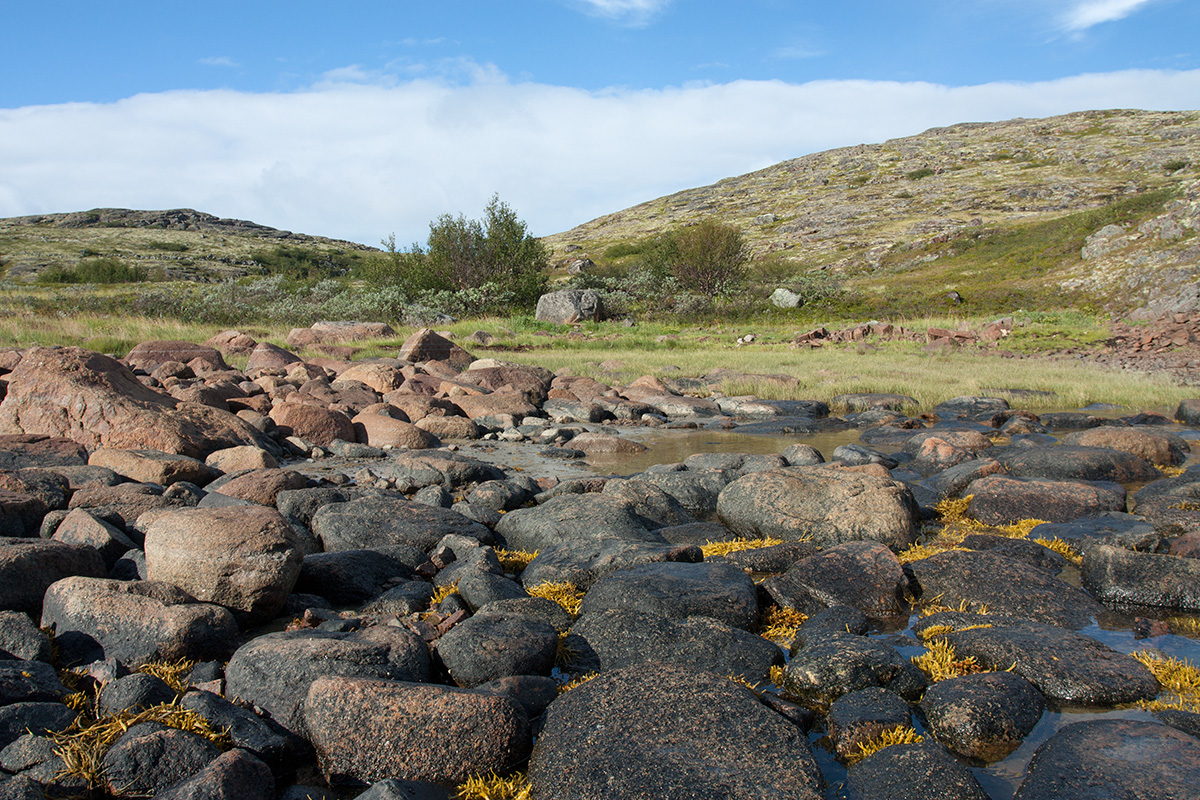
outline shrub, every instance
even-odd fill
[[[297,280],[316,280],[344,276],[348,274],[357,257],[340,253],[325,252],[305,247],[286,245],[278,245],[271,250],[260,250],[253,253],[251,258],[257,263],[260,274],[271,275],[280,275]]]
[[[737,227],[706,219],[696,225],[677,231],[673,238],[674,251],[670,271],[685,288],[704,295],[715,296],[726,293],[739,285],[745,277],[745,264],[748,258],[748,250],[741,231]]]
[[[1169,174],[1187,168],[1191,163],[1185,159],[1176,159],[1165,162],[1162,166],[1165,172]]]
[[[936,173],[932,168],[920,168],[906,173],[905,177],[911,181],[915,181],[932,176]]]
[[[74,268],[52,267],[39,273],[36,280],[40,283],[53,284],[73,284],[77,283],[102,284],[135,283],[145,281],[148,276],[147,269],[139,266],[130,266],[115,258],[88,258],[80,261]]]
[[[189,245],[181,242],[155,241],[151,241],[148,245],[150,249],[168,252],[184,252],[189,250]]]

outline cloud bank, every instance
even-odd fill
[[[1037,83],[995,83],[958,87],[930,83],[844,80],[792,84],[776,81],[749,81],[648,90],[591,91],[534,83],[512,83],[493,69],[481,68],[467,85],[421,80],[366,83],[328,79],[306,92],[257,94],[231,91],[178,91],[139,95],[108,104],[78,103],[0,110],[0,217],[112,206],[148,209],[186,207],[302,232],[375,244],[392,231],[400,242],[424,241],[429,221],[443,212],[478,217],[493,191],[514,207],[536,234],[547,235],[634,204],[815,151],[908,135],[957,122],[1045,116],[1092,108],[1188,109],[1200,95],[1200,71],[1130,71],[1078,76]]]
[[[1078,0],[1064,15],[1062,20],[1065,28],[1072,32],[1080,32],[1101,23],[1117,21],[1131,15],[1154,0]]]

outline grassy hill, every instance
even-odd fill
[[[1006,313],[1016,308],[1087,308],[1119,315],[1195,309],[1200,208],[1200,112],[1090,111],[1043,119],[961,124],[879,144],[866,144],[813,154],[615,212],[546,239],[563,262],[586,254],[604,270],[635,264],[644,244],[660,233],[710,216],[742,228],[753,252],[753,271],[761,286],[789,286],[811,297],[833,298],[829,310],[841,316],[912,316],[954,309],[968,313]]]

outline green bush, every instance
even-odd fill
[[[149,274],[144,267],[128,265],[118,259],[107,257],[105,258],[88,258],[80,261],[74,268],[52,267],[40,272],[37,277],[38,283],[51,284],[112,284],[144,282]]]
[[[1164,171],[1169,174],[1187,168],[1191,163],[1185,159],[1176,159],[1165,162],[1162,166]]]
[[[906,178],[911,181],[916,181],[936,174],[934,170],[930,168],[921,168],[919,169],[913,170],[905,174]]]
[[[257,264],[259,273],[265,275],[280,275],[296,280],[319,280],[344,276],[350,272],[357,259],[355,255],[321,251],[310,248],[281,244],[270,250],[260,250],[253,253],[251,257]]]
[[[148,245],[150,249],[169,252],[185,252],[189,249],[189,245],[181,242],[151,241]]]
[[[695,225],[676,231],[673,238],[674,252],[670,264],[672,273],[682,286],[697,293],[709,296],[717,296],[731,291],[741,284],[745,277],[745,266],[749,253],[742,232],[737,227],[707,219]]]

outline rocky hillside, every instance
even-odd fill
[[[1004,283],[1014,302],[1062,299],[1124,313],[1137,309],[1147,315],[1195,309],[1199,248],[1195,235],[1200,225],[1200,112],[1122,111],[1084,112],[1044,119],[960,124],[878,144],[865,144],[804,156],[759,171],[650,201],[597,219],[546,239],[562,257],[573,244],[601,263],[612,244],[633,242],[711,216],[743,228],[757,260],[776,265],[775,274],[820,272],[846,279],[863,294],[891,295],[899,285],[923,284],[926,299],[955,290],[969,300]],[[1004,259],[1016,261],[997,273],[991,269]]]
[[[282,245],[334,256],[375,250],[360,244],[279,230],[249,221],[223,218],[190,209],[151,211],[106,208],[87,211],[0,219],[0,261],[10,279],[25,280],[48,268],[72,269],[86,257],[107,257],[138,265],[169,279],[203,280],[242,275],[256,266],[255,254],[272,251]]]

